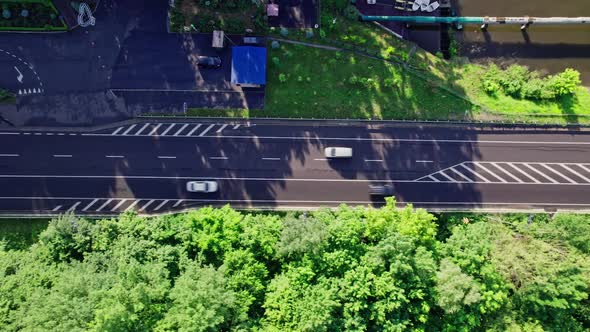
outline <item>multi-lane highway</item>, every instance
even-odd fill
[[[590,131],[558,131],[395,124],[284,122],[139,121],[88,132],[54,131],[0,131],[0,212],[7,214],[49,214],[70,211],[89,214],[109,214],[134,209],[141,213],[161,213],[205,205],[231,204],[236,207],[283,208],[313,208],[321,206],[382,204],[383,197],[371,197],[368,192],[368,184],[387,183],[393,184],[398,202],[434,209],[544,209],[581,210],[590,208]],[[219,181],[219,192],[213,194],[187,193],[185,183],[196,178]],[[353,147],[352,159],[326,160],[322,150],[328,146]]]

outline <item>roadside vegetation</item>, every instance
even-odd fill
[[[175,7],[171,9],[170,16],[170,29],[175,32],[183,32],[185,27],[189,27],[189,31],[196,32],[211,32],[214,30],[223,30],[227,33],[243,34],[248,29],[258,33],[264,33],[267,26],[267,19],[262,0],[175,0]]]
[[[0,89],[0,104],[12,104],[16,102],[16,100],[15,95],[8,91],[3,89]]]
[[[381,209],[342,206],[336,210],[281,214],[237,212],[228,207],[201,209],[182,214],[147,218],[128,213],[114,219],[91,221],[72,215],[65,215],[50,222],[34,244],[24,249],[0,245],[0,327],[2,331],[38,330],[81,331],[377,331],[579,331],[590,328],[590,217],[574,215],[538,216],[530,219],[525,215],[442,215],[437,218],[423,210],[397,209],[392,199]]]
[[[590,123],[590,91],[581,86],[575,71],[570,70],[557,75],[545,76],[521,66],[502,67],[473,64],[456,56],[459,45],[452,44],[453,60],[444,60],[390,34],[371,23],[358,21],[356,8],[344,0],[324,0],[321,7],[321,29],[268,29],[268,36],[280,40],[269,43],[266,100],[265,110],[189,110],[188,115],[207,116],[340,118],[361,119],[466,120],[520,121],[538,123]],[[296,46],[280,39],[317,45],[334,49],[320,49],[310,46]]]
[[[67,29],[65,22],[60,18],[57,10],[50,0],[0,0],[0,8],[1,12],[0,19],[0,30],[9,31],[42,31],[65,30]]]

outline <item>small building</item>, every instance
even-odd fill
[[[232,56],[231,79],[232,84],[244,87],[259,87],[266,84],[266,61],[267,51],[265,47],[247,46],[237,46],[232,48]]]

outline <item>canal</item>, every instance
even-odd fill
[[[530,26],[525,32],[521,31],[519,26],[490,26],[485,33],[476,25],[465,25],[462,31],[456,32],[456,38],[460,43],[459,54],[468,57],[474,62],[483,62],[491,60],[497,63],[509,64],[515,62],[549,73],[554,73],[569,67],[580,71],[584,86],[590,86],[590,25],[552,26]],[[557,16],[590,16],[590,0],[585,0],[453,0],[453,9],[458,16],[540,16],[544,17]]]

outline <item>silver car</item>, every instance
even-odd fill
[[[192,192],[211,193],[216,192],[218,189],[218,183],[215,181],[189,181],[186,185],[186,189],[188,192]]]

